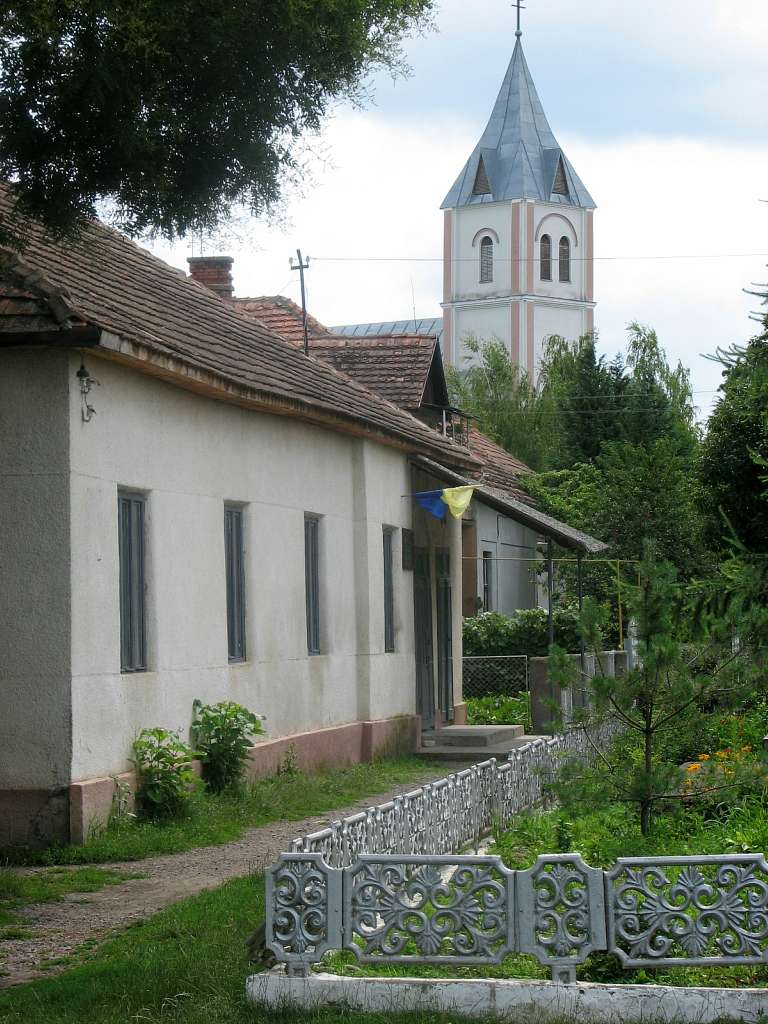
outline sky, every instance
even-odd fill
[[[596,320],[601,350],[610,358],[623,347],[626,325],[634,319],[654,327],[671,360],[689,367],[701,417],[711,408],[720,379],[720,367],[704,357],[722,346],[745,342],[758,328],[748,316],[759,304],[743,290],[768,280],[768,16],[766,0],[589,0],[526,0],[522,44],[553,132],[596,201]],[[298,247],[311,258],[307,276],[309,311],[326,325],[441,315],[442,201],[483,131],[514,48],[515,15],[508,0],[443,0],[435,6],[435,30],[405,41],[410,77],[394,81],[384,73],[372,80],[374,102],[362,110],[339,104],[319,138],[311,139],[310,183],[289,197],[279,224],[254,222],[203,253],[233,255],[236,295],[284,294],[298,301],[300,284],[288,261]],[[152,250],[180,268],[201,246],[157,244]]]

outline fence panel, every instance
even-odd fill
[[[576,967],[594,952],[613,951],[625,968],[761,964],[768,963],[768,864],[762,855],[747,855],[620,859],[609,872],[590,868],[578,854],[543,855],[531,869],[512,872],[496,856],[362,855],[351,867],[328,868],[319,854],[286,854],[267,873],[267,946],[292,973],[305,973],[329,951],[348,949],[364,964],[411,963],[453,965],[496,965],[511,951],[533,955],[562,984],[576,981]]]
[[[528,690],[528,657],[524,656],[502,656],[494,657],[478,656],[464,657],[462,662],[463,692],[464,700],[492,696],[515,696]]]

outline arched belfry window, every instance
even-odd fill
[[[481,241],[480,246],[480,283],[491,283],[493,279],[494,247],[494,243],[490,236],[484,236]]]
[[[559,281],[562,283],[567,283],[571,281],[571,244],[570,240],[567,236],[563,236],[560,240],[559,247]]]
[[[550,235],[546,234],[542,236],[540,244],[540,277],[542,281],[552,281],[552,241]]]

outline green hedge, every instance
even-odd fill
[[[487,612],[463,621],[463,652],[465,657],[482,656],[526,655],[530,657],[543,657],[549,654],[548,623],[548,612],[543,609],[520,609],[511,616],[505,616],[496,612]],[[574,654],[580,650],[580,640],[578,615],[575,611],[560,608],[554,611],[555,644]]]

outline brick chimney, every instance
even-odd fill
[[[233,258],[228,256],[213,256],[209,257],[189,257],[187,261],[189,265],[191,277],[195,280],[217,294],[223,299],[232,301],[233,297],[233,283],[232,274]]]

